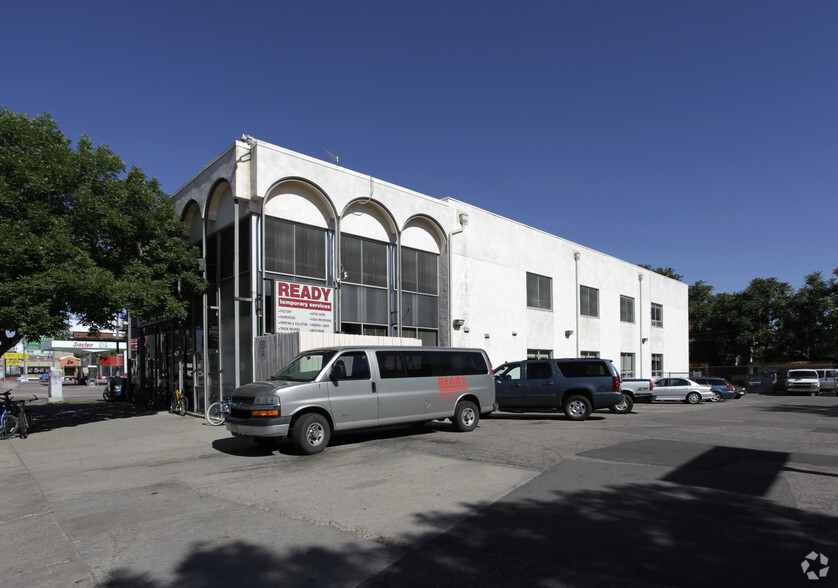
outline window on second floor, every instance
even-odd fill
[[[635,323],[635,316],[634,312],[635,308],[635,300],[631,297],[620,295],[620,319],[622,322]]]
[[[527,307],[545,310],[552,310],[552,278],[527,272],[526,276],[527,296]]]
[[[659,304],[653,303],[651,305],[651,320],[652,326],[663,327],[663,306]]]
[[[584,316],[597,317],[599,316],[598,309],[598,289],[585,286],[580,286],[580,314]]]

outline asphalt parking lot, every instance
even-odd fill
[[[750,396],[722,403],[637,405],[629,416],[597,411],[588,422],[570,422],[560,415],[497,413],[470,433],[455,433],[449,422],[336,436],[324,454],[298,456],[287,442],[264,448],[205,424],[202,418],[147,412],[129,405],[96,401],[94,392],[64,388],[68,404],[34,404],[37,429],[29,438],[0,441],[0,472],[3,478],[2,586],[218,586],[235,583],[251,586],[757,586],[836,586],[838,575],[824,560],[838,561],[838,399],[831,397]]]

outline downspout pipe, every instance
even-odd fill
[[[458,213],[457,220],[460,227],[448,233],[448,324],[446,327],[451,335],[449,338],[449,347],[453,346],[453,285],[453,237],[463,232],[468,224],[468,213]]]
[[[579,262],[582,253],[577,251],[573,253],[575,268],[575,280],[576,302],[575,324],[576,346],[576,358],[580,357],[580,313],[581,309],[580,302]]]

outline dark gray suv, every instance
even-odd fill
[[[530,412],[561,411],[571,420],[586,420],[593,409],[610,408],[620,403],[623,398],[619,375],[610,361],[602,359],[544,359],[505,363],[494,370],[496,399],[499,411],[514,412]]]

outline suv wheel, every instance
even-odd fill
[[[592,411],[592,404],[586,397],[579,395],[575,395],[570,397],[565,401],[563,409],[568,419],[576,421],[586,420]]]

